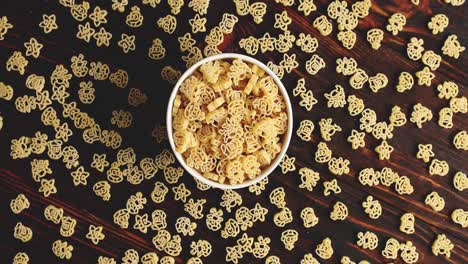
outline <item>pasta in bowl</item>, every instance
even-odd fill
[[[222,189],[235,189],[249,186],[263,179],[275,169],[285,154],[291,138],[292,130],[292,110],[287,92],[280,80],[268,67],[256,59],[239,54],[225,53],[205,58],[188,69],[177,82],[170,97],[166,118],[169,141],[177,159],[186,170],[198,180],[210,186]]]

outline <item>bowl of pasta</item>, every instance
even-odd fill
[[[192,66],[183,74],[175,85],[169,100],[166,119],[169,142],[176,157],[185,170],[197,180],[212,187],[223,189],[236,189],[253,185],[268,176],[278,165],[285,154],[291,140],[293,121],[291,104],[286,90],[279,78],[263,63],[251,57],[233,53],[224,53],[205,58]]]

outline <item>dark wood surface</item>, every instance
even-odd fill
[[[468,263],[468,232],[450,220],[450,213],[457,208],[467,209],[467,194],[455,190],[451,183],[456,171],[468,172],[467,152],[455,149],[451,142],[456,132],[468,129],[468,117],[462,114],[455,114],[453,129],[442,129],[437,124],[437,112],[449,102],[437,98],[436,85],[446,80],[454,80],[459,86],[461,95],[468,96],[466,66],[468,62],[466,52],[457,60],[444,56],[431,87],[416,86],[402,95],[394,89],[400,71],[415,72],[423,68],[422,62],[411,61],[405,56],[406,44],[412,36],[424,38],[426,50],[432,49],[438,53],[448,34],[457,34],[462,44],[468,45],[468,37],[465,19],[466,5],[453,7],[440,1],[421,0],[418,7],[408,1],[372,1],[371,14],[359,22],[356,47],[349,51],[343,48],[336,39],[336,26],[332,35],[323,38],[312,26],[313,19],[326,12],[327,1],[315,1],[319,9],[306,18],[293,7],[286,7],[268,0],[268,12],[262,25],[254,24],[249,16],[241,17],[232,34],[226,36],[219,48],[225,52],[242,52],[237,44],[240,39],[251,35],[259,37],[268,31],[275,35],[281,32],[272,27],[274,14],[286,9],[294,21],[290,27],[292,33],[308,32],[319,39],[318,54],[325,59],[327,67],[315,76],[308,75],[303,66],[310,57],[295,47],[287,53],[296,53],[301,66],[282,79],[290,91],[302,76],[319,101],[311,113],[298,106],[298,99],[292,97],[295,130],[300,121],[307,118],[317,122],[323,117],[332,117],[343,129],[329,145],[335,154],[351,160],[351,172],[338,178],[342,191],[339,195],[323,196],[322,182],[333,178],[326,166],[314,162],[315,145],[322,140],[316,128],[312,142],[304,143],[294,135],[287,154],[297,157],[296,167],[309,167],[320,172],[321,181],[313,193],[299,188],[300,178],[297,171],[286,175],[277,170],[271,176],[266,190],[259,196],[240,189],[245,205],[251,208],[257,201],[269,209],[266,222],[257,224],[246,232],[251,236],[266,235],[272,239],[270,255],[278,255],[283,263],[298,263],[305,253],[313,252],[323,238],[331,237],[335,253],[333,258],[322,263],[337,263],[342,256],[347,255],[357,262],[363,258],[373,263],[390,262],[379,254],[390,236],[402,241],[412,240],[420,254],[420,263]],[[115,109],[124,109],[132,112],[135,121],[131,128],[119,130],[124,138],[123,147],[133,147],[138,157],[154,156],[169,145],[165,142],[157,143],[151,136],[152,128],[164,124],[166,102],[172,86],[158,77],[163,65],[170,65],[182,71],[186,68],[181,60],[176,37],[190,31],[187,20],[194,15],[186,3],[178,17],[177,31],[171,36],[156,27],[156,19],[169,13],[168,4],[160,4],[156,10],[143,5],[144,25],[136,30],[125,26],[125,17],[131,4],[141,5],[141,1],[132,1],[124,15],[111,10],[109,1],[91,1],[92,9],[96,4],[109,10],[107,29],[114,34],[110,48],[98,48],[75,38],[77,24],[68,11],[56,1],[34,1],[18,0],[1,3],[0,16],[6,15],[14,26],[0,43],[0,80],[14,87],[16,96],[26,95],[25,78],[30,73],[50,75],[56,64],[69,65],[71,56],[82,53],[91,61],[101,61],[110,65],[112,69],[121,68],[129,72],[130,82],[126,89],[119,89],[106,82],[95,81],[97,99],[93,105],[80,105],[81,109],[89,113],[102,126],[110,128],[111,111]],[[78,221],[76,232],[72,237],[64,239],[74,246],[72,263],[96,263],[99,255],[120,259],[126,249],[134,248],[142,255],[150,250],[159,253],[151,243],[152,231],[145,235],[133,229],[122,230],[112,223],[112,212],[125,206],[125,199],[141,190],[148,198],[155,180],[164,180],[161,172],[154,178],[134,187],[128,183],[112,184],[112,201],[104,202],[92,193],[92,185],[106,176],[93,170],[86,187],[74,187],[68,170],[59,162],[52,162],[53,173],[59,192],[46,199],[38,191],[39,185],[32,180],[29,163],[32,158],[13,160],[9,156],[10,141],[23,135],[32,136],[38,130],[53,136],[53,130],[41,124],[39,111],[23,115],[16,111],[13,102],[0,101],[0,113],[5,118],[0,137],[0,263],[9,263],[17,251],[29,253],[32,263],[63,263],[50,252],[52,242],[60,238],[59,227],[44,219],[43,210],[49,204],[59,206]],[[390,142],[395,148],[390,161],[379,161],[373,149],[379,142],[366,135],[366,147],[353,152],[346,140],[351,128],[358,128],[358,118],[349,116],[346,109],[328,109],[323,95],[337,84],[342,84],[347,92],[365,100],[366,105],[376,110],[379,120],[387,120],[392,105],[399,105],[408,117],[414,104],[420,102],[433,110],[434,118],[420,129],[410,122],[396,130]],[[385,73],[389,78],[388,86],[375,95],[368,89],[354,90],[349,87],[347,78],[335,73],[335,59],[343,56],[354,57],[368,74]],[[357,173],[366,166],[381,169],[385,165],[410,178],[415,190],[412,195],[401,196],[388,186],[364,187],[357,181]],[[286,227],[299,231],[300,237],[293,251],[286,251],[280,241],[281,229],[271,222],[276,210],[268,201],[269,192],[280,185],[285,188],[288,207],[293,211],[294,221]],[[190,240],[208,239],[214,247],[213,252],[203,263],[224,263],[225,247],[235,245],[235,239],[222,240],[218,232],[210,232],[201,219],[195,236],[183,238],[183,251],[176,263],[184,263],[189,257]],[[30,59],[25,77],[5,70],[5,62],[15,50],[25,50],[22,44],[33,37],[45,45],[39,59]],[[364,38],[367,30],[375,27],[384,29],[387,18],[396,11],[407,16],[407,24],[397,37],[386,32],[382,47],[377,51],[372,50]],[[432,143],[437,158],[445,160],[451,165],[447,177],[429,176],[427,164],[415,158],[418,143]],[[108,157],[115,157],[115,152],[100,144],[88,145],[82,141],[80,132],[74,130],[70,143],[80,151],[80,163],[89,168],[93,153],[107,153]],[[168,214],[169,229],[173,234],[175,220],[184,214],[182,203],[174,201],[170,192],[161,206],[149,201],[143,212],[151,212],[156,208],[163,208]],[[206,198],[205,214],[211,206],[218,206],[222,191],[213,189],[203,192],[197,190],[191,177],[186,174],[180,179],[191,189],[193,198]],[[209,8],[207,29],[219,23],[223,12],[236,13],[232,1],[212,0]],[[432,241],[443,232],[455,245],[450,259],[431,254]],[[362,210],[361,203],[369,193],[382,203],[384,214],[377,220],[371,220]],[[357,233],[366,230],[374,231],[380,239],[377,250],[364,250],[356,245]],[[431,16],[440,13],[447,14],[451,23],[442,34],[433,36],[426,26]],[[169,52],[163,61],[151,61],[146,55],[152,39],[161,38]],[[345,201],[350,211],[346,222],[334,222],[329,219],[329,213],[335,201]],[[18,216],[9,211],[9,201],[22,192],[30,199],[31,207]],[[122,32],[137,35],[137,50],[125,55],[116,44]],[[424,204],[424,197],[434,189],[445,198],[446,206],[441,212],[435,212]],[[416,216],[416,233],[408,236],[398,230],[400,216],[407,211]],[[32,228],[35,237],[28,243],[23,243],[13,238],[13,226],[19,221]],[[320,219],[319,225],[309,229],[303,227],[299,215],[304,206],[313,207]],[[42,14],[56,13],[59,29],[46,36],[38,27]],[[148,102],[137,108],[127,105],[129,87],[141,88],[148,96]],[[103,225],[106,237],[97,247],[85,238],[89,224]],[[254,56],[265,62],[272,60],[279,64],[282,54],[271,52]],[[71,87],[72,100],[77,100],[78,79],[74,78]],[[240,263],[264,263],[247,254]],[[203,48],[204,33],[194,34],[198,47]]]

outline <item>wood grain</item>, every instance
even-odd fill
[[[439,53],[444,40],[449,34],[457,34],[461,43],[467,46],[468,36],[465,20],[466,6],[452,7],[440,1],[422,1],[418,7],[408,1],[374,1],[370,15],[360,21],[357,31],[358,40],[352,50],[345,50],[336,39],[336,30],[328,37],[321,36],[312,26],[312,20],[325,13],[328,1],[315,1],[318,9],[306,18],[293,7],[286,7],[269,0],[267,16],[261,25],[254,24],[249,16],[241,17],[233,33],[225,37],[220,49],[225,52],[242,52],[237,44],[240,39],[251,35],[258,37],[267,32],[275,36],[281,32],[273,28],[274,14],[286,9],[293,22],[289,27],[293,33],[307,32],[319,39],[318,53],[326,61],[327,67],[315,76],[308,75],[303,66],[310,57],[295,47],[287,53],[296,53],[301,66],[283,78],[286,87],[292,91],[298,78],[305,78],[308,87],[320,101],[310,113],[299,107],[297,98],[292,97],[295,129],[306,118],[316,122],[324,117],[330,117],[343,128],[329,145],[335,155],[351,160],[351,172],[338,178],[342,194],[323,197],[322,181],[334,178],[324,165],[315,163],[313,155],[321,138],[316,128],[311,142],[303,142],[294,136],[287,154],[297,157],[296,167],[309,167],[321,173],[321,181],[313,193],[298,188],[300,178],[297,173],[282,174],[278,169],[272,174],[266,191],[257,197],[246,190],[239,191],[247,208],[258,202],[270,210],[266,222],[257,224],[246,232],[251,236],[266,235],[272,238],[270,254],[279,256],[283,263],[298,263],[305,253],[312,252],[324,237],[332,238],[335,253],[332,259],[321,263],[338,263],[341,256],[348,255],[356,262],[365,259],[373,263],[389,262],[380,253],[389,237],[402,241],[412,240],[420,254],[420,263],[468,263],[468,233],[450,220],[450,213],[457,208],[467,209],[467,192],[458,192],[452,186],[453,175],[458,171],[468,172],[468,158],[465,152],[456,149],[450,144],[456,132],[468,129],[467,115],[455,114],[453,129],[442,129],[437,124],[437,112],[449,103],[437,98],[436,84],[452,79],[459,85],[460,95],[468,96],[466,67],[468,63],[466,52],[457,60],[444,56],[431,87],[416,86],[402,95],[394,89],[400,71],[415,72],[423,68],[422,63],[409,60],[406,56],[406,44],[412,36],[423,38],[425,48]],[[143,107],[135,108],[127,105],[128,89],[117,89],[107,82],[95,82],[97,101],[91,105],[79,105],[103,126],[109,128],[112,109],[126,109],[134,114],[134,126],[121,131],[124,141],[123,147],[133,147],[138,157],[153,157],[169,145],[155,143],[150,133],[155,126],[164,124],[166,102],[172,87],[158,76],[163,65],[171,65],[183,71],[185,67],[181,60],[176,37],[190,31],[187,20],[194,15],[186,3],[178,17],[179,26],[172,36],[156,28],[156,19],[169,13],[168,5],[162,4],[155,9],[145,6],[141,8],[146,21],[141,28],[131,29],[125,25],[125,15],[111,11],[111,1],[91,1],[92,9],[96,4],[109,11],[107,29],[114,34],[110,48],[100,48],[74,38],[78,24],[58,1],[36,1],[18,0],[5,2],[0,12],[15,25],[0,43],[0,61],[3,65],[14,50],[24,50],[23,43],[33,36],[45,46],[38,60],[30,60],[25,77],[32,73],[49,75],[57,63],[69,65],[71,56],[82,52],[88,60],[105,62],[113,69],[122,68],[128,71],[130,78],[129,87],[141,88],[150,99]],[[133,248],[141,254],[155,250],[151,240],[154,232],[142,234],[132,229],[122,230],[112,223],[112,213],[125,205],[125,199],[139,190],[149,197],[154,180],[163,180],[162,174],[137,186],[124,183],[112,186],[112,200],[107,204],[93,194],[91,186],[106,176],[93,171],[87,187],[73,187],[69,173],[60,162],[51,162],[59,193],[45,199],[37,190],[39,186],[31,179],[29,164],[31,159],[13,160],[9,157],[10,141],[23,135],[32,136],[37,129],[53,136],[55,131],[40,124],[40,112],[24,115],[17,112],[13,102],[0,101],[0,111],[5,120],[5,126],[0,132],[0,214],[1,223],[0,261],[7,264],[18,250],[28,252],[32,263],[60,263],[50,250],[52,242],[60,238],[59,227],[44,219],[43,210],[49,204],[59,206],[78,221],[76,233],[66,240],[75,247],[70,263],[96,263],[99,254],[120,259],[126,249]],[[355,94],[377,113],[379,120],[387,120],[392,105],[399,105],[408,117],[414,104],[419,102],[432,109],[435,117],[420,130],[411,122],[397,129],[390,143],[395,148],[390,161],[379,161],[373,149],[379,142],[366,135],[366,147],[353,151],[346,139],[351,129],[359,126],[359,118],[349,116],[346,109],[328,109],[323,94],[333,88],[336,83],[342,85],[348,94]],[[335,59],[342,56],[353,57],[370,76],[382,71],[390,78],[388,86],[375,95],[368,88],[352,90],[346,78],[335,73]],[[411,179],[416,191],[409,196],[400,196],[391,187],[363,187],[357,180],[357,173],[366,166],[381,169],[384,165]],[[271,222],[277,210],[268,203],[268,192],[279,186],[284,187],[288,206],[293,211],[294,222],[286,227],[296,229],[301,235],[293,251],[286,251],[280,240],[281,229]],[[214,251],[203,263],[224,263],[225,247],[235,245],[235,239],[223,240],[219,234],[208,230],[203,221],[199,221],[196,236],[183,239],[183,252],[176,263],[184,263],[189,257],[190,240],[207,239],[214,245]],[[388,17],[395,12],[405,14],[408,22],[403,31],[394,37],[386,31],[382,47],[375,52],[366,41],[366,32],[371,28],[384,28]],[[437,158],[445,160],[450,164],[450,173],[446,177],[430,176],[425,163],[415,158],[418,143],[432,143]],[[89,167],[93,153],[108,153],[108,157],[114,157],[116,153],[99,144],[89,145],[82,142],[79,132],[69,141],[80,151],[80,162]],[[182,203],[173,201],[170,193],[166,202],[160,205],[149,202],[143,211],[149,213],[159,207],[168,213],[169,230],[173,233],[175,220],[184,214]],[[193,197],[206,199],[205,212],[212,206],[218,206],[222,192],[218,190],[198,191],[189,174],[180,179],[191,189]],[[209,8],[207,28],[215,27],[224,12],[236,13],[232,1],[212,0]],[[445,233],[455,245],[450,260],[431,254],[431,244],[439,233]],[[379,247],[374,251],[360,249],[355,243],[358,231],[373,230],[379,237]],[[382,202],[383,214],[378,220],[370,220],[360,206],[368,194]],[[0,80],[13,86],[17,97],[27,93],[23,77],[0,68]],[[426,26],[431,16],[440,13],[447,14],[451,23],[442,34],[432,35]],[[168,51],[165,60],[158,62],[147,59],[147,49],[155,37],[161,38]],[[137,51],[125,56],[116,44],[122,32],[137,35]],[[17,220],[31,227],[34,233],[33,241],[24,244],[13,238],[13,228]],[[31,200],[31,208],[18,215],[9,212],[9,202],[19,193],[23,193]],[[304,206],[313,207],[320,219],[319,224],[311,229],[303,228],[299,215]],[[424,197],[433,190],[442,195],[448,204],[438,214],[424,204]],[[416,234],[407,235],[398,231],[400,216],[407,211],[416,216]],[[329,219],[331,208],[337,200],[347,204],[350,214],[345,222],[334,222]],[[45,36],[38,26],[43,14],[56,13],[59,29]],[[97,247],[85,238],[89,224],[103,225],[106,238]],[[283,56],[275,52],[255,55],[258,60],[279,62]],[[78,81],[75,77],[70,88],[73,100],[77,100]],[[247,254],[240,263],[264,263]],[[193,35],[202,49],[204,33]]]

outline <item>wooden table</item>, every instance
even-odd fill
[[[259,197],[245,190],[239,191],[247,208],[259,202],[270,210],[266,222],[257,224],[246,232],[251,236],[266,235],[272,239],[270,255],[278,255],[283,263],[298,263],[305,253],[313,252],[324,237],[331,237],[335,252],[333,258],[322,263],[337,263],[344,254],[357,262],[363,258],[373,263],[389,262],[380,253],[389,237],[397,238],[400,242],[411,240],[420,254],[420,263],[468,263],[468,232],[450,220],[450,213],[457,208],[467,209],[468,195],[453,188],[452,179],[456,171],[468,172],[468,160],[466,152],[454,148],[451,142],[456,132],[468,129],[468,117],[462,114],[455,114],[453,129],[442,129],[437,125],[438,111],[448,105],[447,101],[437,98],[436,84],[452,79],[459,85],[460,95],[468,96],[466,67],[468,60],[465,51],[458,60],[444,56],[431,87],[415,85],[412,90],[402,94],[394,90],[400,71],[415,72],[423,68],[423,63],[409,60],[406,56],[406,44],[412,36],[423,38],[426,50],[432,49],[438,53],[448,34],[457,34],[462,44],[468,45],[466,19],[467,5],[453,7],[440,1],[421,0],[418,7],[407,1],[374,1],[370,15],[360,21],[357,31],[357,43],[352,50],[345,50],[336,39],[336,27],[332,36],[322,37],[312,26],[313,19],[326,12],[327,1],[315,1],[319,9],[306,18],[293,7],[285,7],[270,0],[264,23],[255,25],[249,16],[241,17],[232,34],[226,35],[220,49],[225,52],[242,52],[237,44],[240,39],[251,35],[259,37],[268,31],[275,35],[281,32],[273,28],[273,14],[286,10],[293,20],[290,29],[293,33],[308,32],[319,39],[318,53],[328,66],[313,77],[304,70],[305,61],[311,57],[295,47],[287,53],[296,54],[301,66],[283,78],[286,87],[292,91],[298,78],[303,77],[319,102],[310,113],[298,106],[298,98],[291,97],[294,110],[294,125],[307,118],[317,123],[323,117],[330,117],[344,129],[329,144],[335,155],[350,159],[351,172],[338,178],[343,193],[324,197],[322,182],[334,178],[325,165],[314,162],[314,153],[321,138],[317,128],[314,132],[312,142],[303,142],[294,135],[287,154],[297,157],[296,168],[309,167],[321,173],[321,181],[312,193],[298,187],[300,180],[297,171],[283,175],[278,169],[272,174],[266,190]],[[109,122],[113,109],[129,110],[134,116],[133,127],[119,130],[124,138],[123,147],[133,146],[138,157],[154,156],[169,145],[165,142],[157,143],[151,136],[152,128],[164,124],[166,102],[172,86],[159,77],[163,65],[170,65],[182,71],[186,68],[181,60],[176,37],[191,30],[187,22],[194,14],[186,4],[177,18],[179,25],[172,36],[155,27],[157,18],[170,13],[167,4],[160,4],[157,9],[141,6],[145,19],[143,27],[132,29],[125,25],[125,13],[121,14],[111,10],[110,1],[91,1],[91,11],[97,3],[109,11],[107,28],[114,34],[110,48],[100,48],[76,39],[77,21],[73,20],[68,10],[56,1],[35,1],[17,0],[4,2],[0,13],[7,16],[14,26],[0,43],[0,60],[3,66],[14,50],[24,51],[23,43],[34,37],[45,46],[39,59],[31,59],[24,76],[0,68],[0,80],[14,87],[16,96],[26,95],[25,78],[32,73],[49,75],[57,63],[69,66],[71,56],[82,52],[88,60],[106,62],[113,70],[120,68],[127,70],[131,79],[126,89],[119,89],[107,82],[95,82],[97,100],[92,105],[79,105],[102,125],[112,128]],[[13,160],[9,156],[10,141],[23,135],[32,136],[37,129],[53,137],[54,131],[40,122],[40,112],[22,114],[16,111],[14,102],[0,101],[0,111],[5,123],[0,133],[0,215],[1,227],[0,258],[2,263],[10,263],[16,251],[28,252],[32,263],[61,263],[52,253],[51,244],[58,239],[63,239],[74,245],[72,263],[96,263],[99,255],[120,259],[126,249],[133,248],[141,254],[156,250],[150,241],[155,231],[144,234],[132,229],[122,230],[112,222],[112,212],[123,207],[128,196],[141,190],[148,198],[155,180],[164,180],[160,171],[155,178],[136,186],[126,183],[112,184],[112,201],[104,202],[92,193],[92,184],[106,176],[88,168],[94,153],[106,153],[112,157],[117,152],[98,144],[84,144],[78,131],[69,141],[80,151],[80,162],[92,172],[87,187],[74,187],[68,170],[59,161],[51,164],[59,192],[46,199],[38,191],[39,184],[32,180],[29,163],[32,158]],[[359,117],[349,117],[346,109],[328,109],[323,94],[333,88],[335,84],[343,85],[347,93],[356,95],[377,112],[379,120],[387,120],[392,105],[399,105],[409,118],[412,106],[419,102],[433,110],[434,118],[420,129],[410,122],[396,130],[390,142],[395,148],[390,161],[380,161],[373,150],[380,142],[366,135],[366,147],[353,151],[346,139],[351,129],[359,126]],[[335,59],[342,56],[353,57],[369,74],[384,73],[390,78],[388,86],[375,95],[368,88],[353,91],[345,77],[335,72]],[[416,190],[410,195],[398,195],[392,187],[364,187],[357,180],[358,171],[367,167],[379,169],[385,165],[410,178]],[[293,211],[294,221],[286,227],[299,231],[300,237],[293,251],[286,251],[280,240],[281,229],[271,222],[277,210],[268,201],[269,192],[280,185],[286,192],[287,206]],[[176,263],[184,263],[189,257],[190,240],[207,238],[215,249],[203,263],[224,263],[225,247],[235,245],[235,239],[222,240],[218,232],[210,232],[201,219],[195,236],[183,238],[183,251]],[[371,49],[365,38],[367,30],[374,28],[384,29],[387,18],[396,11],[407,16],[407,26],[395,37],[386,31],[382,47],[376,51]],[[71,238],[61,238],[58,226],[44,219],[43,210],[49,204],[59,206],[78,221],[75,234]],[[427,164],[415,158],[418,143],[431,143],[438,159],[446,160],[451,166],[447,177],[429,176]],[[166,201],[160,205],[149,202],[143,211],[150,212],[156,208],[163,208],[168,214],[169,229],[173,234],[175,220],[184,214],[182,203],[173,200],[170,192]],[[191,189],[193,198],[206,198],[205,214],[211,206],[219,206],[221,190],[198,191],[189,174],[180,179]],[[208,30],[219,22],[223,12],[236,13],[232,1],[212,0],[208,12]],[[437,234],[446,234],[455,245],[450,259],[434,256],[430,251]],[[360,205],[368,194],[382,202],[383,214],[378,220],[371,220]],[[366,230],[374,232],[380,237],[377,250],[364,250],[356,245],[357,233]],[[426,26],[431,16],[440,13],[447,14],[451,23],[442,34],[432,35]],[[147,57],[147,50],[155,37],[161,38],[168,51],[164,61],[154,61]],[[299,215],[304,206],[312,206],[320,219],[319,224],[309,230],[303,227]],[[116,43],[122,32],[137,35],[137,50],[125,55]],[[32,228],[35,237],[28,243],[23,243],[13,238],[13,226],[19,221]],[[399,231],[400,215],[410,211],[416,216],[416,233],[410,236]],[[328,217],[335,201],[345,201],[350,212],[345,222],[333,222]],[[424,197],[434,189],[445,198],[446,206],[441,212],[436,212],[424,204]],[[57,14],[59,29],[46,36],[38,26],[42,14]],[[30,199],[31,207],[15,216],[9,209],[9,201],[22,192]],[[127,105],[129,87],[141,88],[149,98],[147,103],[137,108]],[[106,238],[96,247],[85,236],[90,224],[103,226]],[[279,62],[282,56],[276,52],[255,55],[258,60]],[[73,100],[77,100],[78,81],[75,77],[70,88]],[[264,263],[247,254],[240,263]],[[204,33],[193,35],[203,49]],[[130,4],[142,5],[140,0]]]

